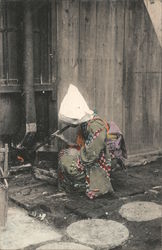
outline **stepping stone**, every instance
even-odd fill
[[[162,217],[162,206],[157,204],[153,202],[137,201],[129,203],[128,203],[122,206],[120,210],[119,211],[120,215],[125,218],[129,221],[134,221],[138,222],[143,221],[148,221],[156,219]]]
[[[129,236],[129,232],[127,228],[123,225],[122,224],[115,221],[110,220],[98,219],[90,219],[86,220],[83,220],[76,222],[72,224],[67,228],[67,232],[68,236],[81,243],[97,247],[106,247],[107,250],[119,246],[125,242],[128,238]]]
[[[90,247],[86,246],[83,245],[70,242],[56,242],[48,244],[47,244],[40,247],[35,250],[52,250],[50,249],[55,250],[94,250]]]
[[[14,208],[9,208],[8,213],[7,225],[5,230],[0,230],[0,249],[2,250],[19,249],[23,249],[23,248],[28,246],[34,244],[42,243],[51,240],[60,240],[62,236],[61,234],[60,234],[54,229],[28,216],[27,212],[22,209]]]

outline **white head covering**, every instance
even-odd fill
[[[86,102],[76,86],[75,86],[71,84],[70,85],[67,92],[61,104],[59,112],[59,119],[67,123],[74,124],[79,124],[85,122],[89,120],[93,117],[93,111],[89,109],[89,108]]]

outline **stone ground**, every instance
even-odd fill
[[[20,248],[27,250],[43,249],[83,249],[106,250],[110,248],[97,245],[95,246],[84,244],[79,248],[79,242],[71,238],[67,233],[67,227],[80,220],[94,219],[113,220],[127,227],[129,231],[129,239],[122,245],[114,248],[114,250],[162,250],[162,235],[161,231],[162,223],[162,219],[159,218],[148,221],[134,222],[136,221],[129,221],[120,215],[119,211],[124,204],[136,201],[149,201],[162,205],[162,158],[157,161],[146,165],[128,168],[127,171],[118,171],[112,174],[112,183],[115,191],[115,195],[106,195],[91,201],[88,198],[81,194],[67,194],[58,192],[57,187],[51,185],[47,185],[47,183],[36,180],[31,173],[21,174],[12,177],[12,178],[9,182],[9,190],[10,204],[11,210],[15,205],[25,209],[32,220],[40,221],[42,225],[50,227],[50,231],[52,226],[53,231],[61,235],[61,244],[63,244],[57,248],[53,248],[56,243],[56,239],[52,240],[52,242],[47,241],[48,245],[44,245],[40,239],[39,243],[30,241],[28,245]],[[75,244],[73,246],[67,244]],[[21,228],[19,230],[21,234]]]

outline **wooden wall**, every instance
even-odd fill
[[[70,83],[72,83],[79,87],[91,109],[95,108],[102,117],[109,120],[113,120],[119,125],[125,136],[129,154],[154,150],[162,147],[162,142],[159,137],[162,136],[162,74],[162,51],[143,1],[139,0],[118,0],[114,1],[110,0],[85,0],[62,0],[57,2],[57,56],[58,76],[57,80],[58,88],[58,109]]]
[[[142,0],[48,0],[52,7],[52,19],[49,12],[46,18],[46,22],[42,22],[42,14],[38,15],[33,15],[36,19],[33,26],[34,38],[34,54],[37,54],[34,69],[35,78],[39,78],[40,67],[45,74],[42,78],[44,84],[50,80],[50,89],[44,93],[40,88],[36,94],[36,106],[39,137],[43,139],[48,132],[52,133],[56,129],[57,123],[57,111],[70,83],[77,85],[91,109],[96,109],[100,116],[108,120],[114,120],[119,126],[124,133],[129,154],[152,151],[162,147],[162,49],[158,40],[151,21],[143,1]],[[17,74],[22,76],[22,73],[17,65],[23,64],[23,54],[18,45],[19,53],[15,54],[16,49],[10,53],[17,40],[15,39],[20,38],[16,24],[21,24],[21,20],[19,20],[19,12],[14,12],[14,8],[9,8],[9,13],[11,17],[9,21],[9,41],[11,37],[13,41],[12,46],[9,42],[9,48],[8,59],[4,60],[4,56],[2,52],[2,14],[0,11],[0,72],[1,78],[7,78],[3,74],[3,65],[8,60],[11,75],[10,78],[18,78]],[[20,109],[22,101],[20,94],[13,94],[12,98],[1,95],[0,103],[4,110],[0,114],[0,122],[1,134],[7,132],[11,126],[5,126],[6,111],[13,113],[11,114],[8,124],[14,123],[15,126],[11,128],[10,134],[15,133],[20,125]],[[41,29],[45,42],[41,44],[38,33]],[[44,0],[36,2],[35,7],[43,8]],[[47,27],[47,23],[51,18],[52,24]],[[53,52],[49,44],[52,39]],[[15,6],[19,5],[22,2],[16,1]],[[51,92],[56,86],[57,82],[57,90]],[[13,22],[14,14],[17,21]],[[37,44],[41,46],[39,52]],[[50,60],[49,70],[47,65]],[[42,59],[39,58],[42,51]],[[14,63],[18,59],[18,64]],[[70,132],[71,139],[73,133]],[[41,20],[38,26],[38,20]],[[19,83],[22,84],[22,78]],[[10,108],[8,111],[8,102]]]
[[[144,4],[139,1],[128,1],[126,6],[125,29],[125,51],[125,65],[124,70],[125,74],[124,89],[125,115],[125,124],[129,124],[130,126],[125,125],[126,136],[131,152],[136,151],[150,150],[162,146],[162,143],[160,138],[161,122],[162,111],[160,108],[160,102],[162,102],[162,91],[161,93],[162,85],[162,51],[147,11],[146,10]]]

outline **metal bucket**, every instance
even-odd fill
[[[7,220],[8,204],[8,184],[6,179],[3,179],[4,175],[2,168],[0,168],[0,178],[1,176],[0,183],[0,228],[4,228],[6,225]]]

